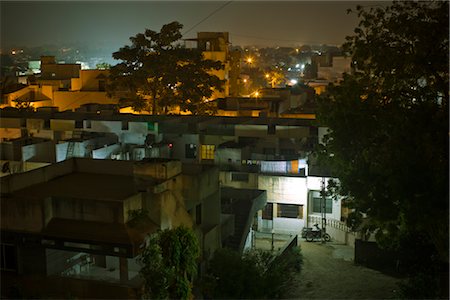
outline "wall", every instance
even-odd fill
[[[121,148],[119,144],[113,144],[115,145],[111,145],[101,148],[97,149],[92,151],[92,158],[97,159],[103,159],[110,158],[111,154],[118,152],[120,149]]]
[[[30,145],[22,146],[22,161],[41,162],[46,162],[53,163],[57,161],[56,157],[55,142],[53,141],[48,141],[46,142],[38,143]]]
[[[22,136],[20,128],[0,128],[0,138],[3,142],[4,139],[14,139],[19,138]]]
[[[331,214],[327,213],[325,218],[329,219],[340,220],[341,218],[341,201],[338,199],[332,201],[333,205]],[[307,185],[308,191],[314,190],[315,191],[320,191],[321,187],[322,177],[307,176]],[[312,213],[312,207],[310,204],[308,207],[308,214],[313,215],[319,216],[322,214],[318,213]],[[328,180],[332,178],[325,177],[325,190],[328,184]],[[311,199],[309,199],[310,203]]]
[[[247,173],[249,177],[249,181],[233,181],[232,178],[232,173],[239,173],[241,172],[221,171],[219,175],[220,181],[222,186],[229,187],[237,188],[254,189],[258,189],[258,174],[256,173]]]
[[[68,110],[72,110],[79,107],[84,104],[94,103],[103,104],[117,104],[118,102],[116,99],[107,97],[106,92],[88,91],[78,91],[74,92],[70,91],[55,91],[53,97],[53,105],[59,107],[60,111]]]

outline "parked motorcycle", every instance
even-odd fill
[[[311,242],[316,239],[322,239],[327,242],[328,242],[331,240],[331,236],[319,227],[318,224],[314,224],[315,229],[311,228],[304,228],[302,231],[302,237],[305,237],[308,242]]]

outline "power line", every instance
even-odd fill
[[[207,16],[199,22],[193,26],[188,30],[183,33],[183,37],[185,35],[199,25],[205,21],[213,15],[222,9],[226,6],[230,4],[230,3],[234,1],[229,1],[227,2],[212,12]]]

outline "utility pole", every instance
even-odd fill
[[[321,235],[322,243],[325,243],[325,240],[323,236],[325,234],[326,230],[326,204],[325,185],[325,177],[322,177],[321,186],[321,200],[322,204],[321,206],[322,224],[322,233]]]

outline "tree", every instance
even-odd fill
[[[367,215],[365,230],[374,233],[379,244],[396,249],[401,253],[421,253],[421,260],[430,266],[444,262],[448,268],[448,219],[449,215],[448,160],[449,48],[448,1],[418,2],[395,2],[388,7],[356,8],[361,20],[353,36],[348,37],[344,49],[353,59],[356,69],[354,76],[346,75],[339,86],[330,86],[327,92],[319,100],[318,120],[330,130],[325,139],[325,146],[319,152],[322,163],[327,165],[339,180],[333,191],[342,195],[354,211],[353,216]],[[402,255],[414,269],[419,266],[410,255]]]
[[[223,298],[228,299],[283,298],[287,295],[285,293],[292,284],[296,274],[301,270],[302,260],[300,248],[296,247],[284,254],[283,257],[277,257],[273,252],[258,250],[251,250],[247,251],[242,255],[235,251],[228,249],[220,249],[216,251],[209,265],[207,277],[204,281],[204,290],[205,296],[222,299]]]
[[[104,70],[108,70],[112,67],[111,66],[109,63],[104,62],[96,64],[96,69]]]
[[[140,272],[145,281],[144,286],[145,293],[143,298],[172,299],[189,299],[192,295],[192,286],[193,278],[197,271],[197,261],[200,252],[198,241],[193,231],[183,226],[172,229],[167,229],[149,236],[144,249],[141,255],[140,261],[142,265]]]
[[[176,21],[163,26],[159,33],[148,29],[143,33],[139,33],[135,36],[130,38],[132,45],[123,47],[113,54],[113,58],[122,61],[110,69],[111,84],[108,85],[109,95],[121,95],[124,91],[128,94],[121,101],[128,102],[136,111],[148,111],[154,114],[167,113],[171,107],[179,107],[184,111],[189,111],[196,114],[209,112],[207,99],[213,94],[213,89],[223,91],[223,81],[216,76],[207,73],[212,70],[219,70],[223,68],[222,62],[204,59],[202,52],[197,49],[186,49],[178,43],[182,36],[180,32],[182,25]]]

